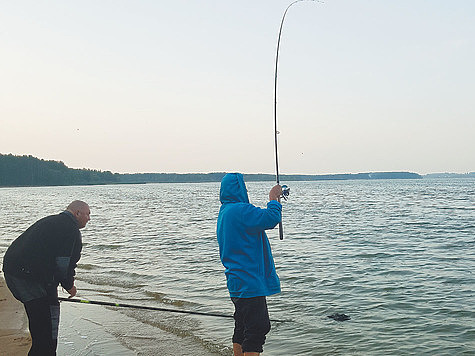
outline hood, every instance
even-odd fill
[[[220,199],[221,203],[240,202],[249,203],[247,191],[242,174],[238,173],[227,173],[223,178],[221,182],[220,195]]]

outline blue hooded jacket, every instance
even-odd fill
[[[242,175],[238,173],[231,173],[225,175],[221,182],[220,197],[221,204],[217,224],[217,236],[221,261],[225,268],[228,289],[231,297],[246,298],[271,295],[280,292],[280,282],[276,272],[270,245],[265,230],[274,228],[281,220],[281,204],[276,201],[270,201],[267,205],[267,209],[258,208],[249,203],[247,191]]]

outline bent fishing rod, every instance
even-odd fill
[[[277,94],[278,72],[278,64],[280,45],[281,36],[284,22],[286,15],[290,7],[297,3],[305,1],[310,1],[314,2],[318,0],[296,0],[288,5],[282,17],[278,37],[275,61],[274,89],[274,138],[275,154],[276,176],[276,183],[280,184],[279,168],[278,149],[278,135],[279,133],[277,125]],[[285,185],[282,185],[282,199],[287,200],[290,192],[290,188]],[[281,220],[279,223],[279,234],[280,240],[283,240],[283,225]]]
[[[216,313],[212,313],[192,311],[166,308],[146,306],[134,305],[129,304],[99,301],[86,300],[82,299],[70,298],[62,297],[58,297],[59,301],[87,304],[107,306],[123,308],[139,309],[146,310],[159,311],[177,313],[197,315],[218,317],[227,318],[234,318],[233,315],[229,315]],[[275,322],[288,322],[291,320],[276,320],[271,319],[270,321]]]

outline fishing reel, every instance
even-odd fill
[[[282,194],[281,196],[284,200],[288,200],[288,199],[290,192],[290,187],[286,186],[288,185],[283,185],[281,186],[282,190]]]

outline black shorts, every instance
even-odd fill
[[[243,352],[263,352],[262,346],[264,345],[267,333],[269,332],[271,328],[265,295],[260,297],[246,298],[231,298],[235,306],[235,314],[234,312],[235,325],[233,337],[233,343],[241,344]]]

